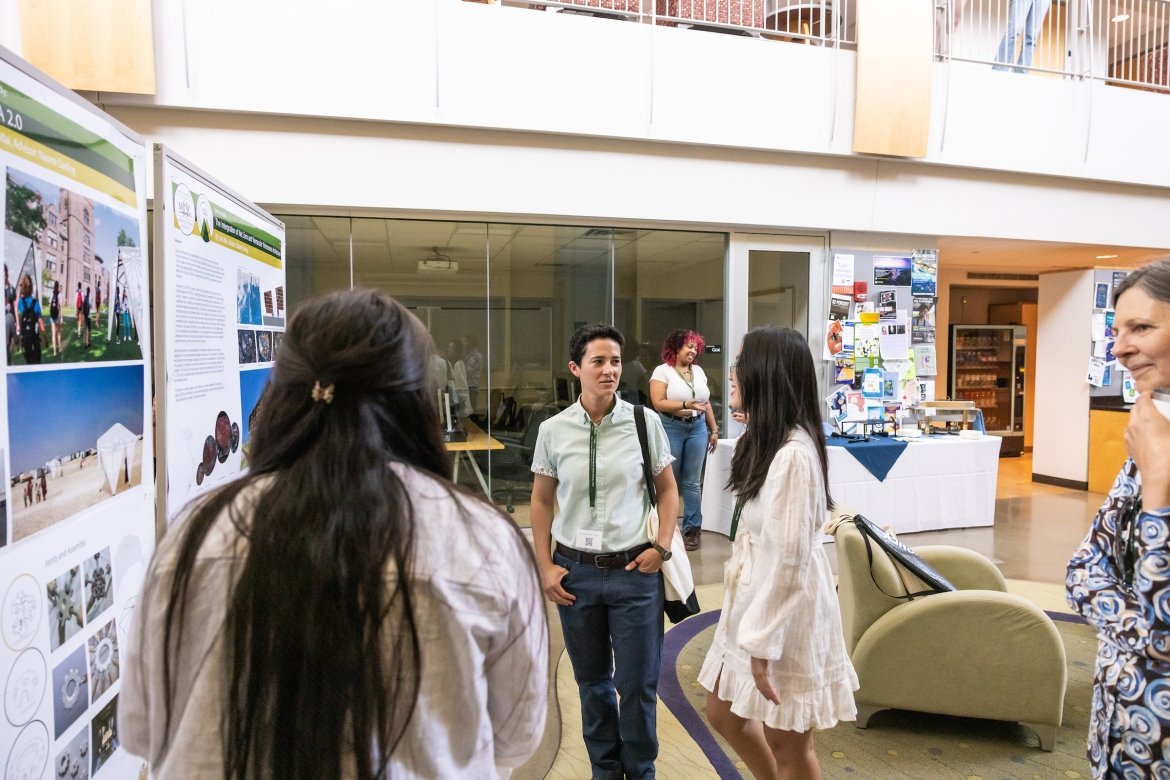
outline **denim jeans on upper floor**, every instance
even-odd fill
[[[581,701],[583,738],[592,767],[592,780],[613,780],[654,778],[658,744],[656,729],[657,688],[663,639],[663,586],[661,574],[647,574],[622,568],[602,569],[554,553],[554,562],[569,571],[560,584],[576,598],[572,605],[558,607],[567,652],[573,668]]]
[[[660,414],[670,445],[671,453],[675,458],[672,464],[673,472],[683,498],[685,508],[682,525],[683,532],[701,529],[702,523],[701,501],[701,483],[702,471],[706,456],[709,437],[705,417],[700,415],[691,423],[683,422],[668,414]]]
[[[1018,73],[1026,73],[1025,68],[1031,66],[1035,47],[1039,40],[1043,22],[1052,4],[1052,0],[1012,0],[1008,8],[1007,29],[996,54],[995,70],[1013,70]],[[1011,64],[1016,64],[1016,46],[1022,33],[1023,41],[1018,61],[1019,67],[1011,68]]]

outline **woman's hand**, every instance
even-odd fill
[[[773,689],[771,681],[767,674],[768,661],[764,659],[753,657],[751,659],[751,672],[757,688],[761,694],[765,699],[774,704],[779,705],[780,701],[778,696]]]
[[[719,437],[718,431],[709,431],[707,448],[709,453],[713,453],[717,449]]]
[[[1151,393],[1143,393],[1136,401],[1131,411],[1125,434],[1127,449],[1141,473],[1143,506],[1150,509],[1170,508],[1170,421],[1164,417],[1153,403]]]
[[[746,413],[738,409],[732,409],[731,414],[732,420],[743,425],[747,425],[747,417]]]
[[[704,414],[711,410],[709,402],[700,402],[696,400],[691,400],[686,402],[685,407],[686,411],[697,411]]]

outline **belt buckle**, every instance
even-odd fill
[[[618,567],[623,563],[621,554],[611,553],[609,554],[598,554],[594,556],[593,562],[596,567],[603,569],[609,569]]]

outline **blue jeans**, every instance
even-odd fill
[[[656,729],[657,690],[664,628],[662,575],[622,569],[601,569],[554,553],[554,562],[569,571],[560,584],[577,599],[572,605],[558,607],[567,653],[572,664],[581,702],[583,737],[592,767],[592,780],[612,780],[654,778],[658,744]]]
[[[1052,0],[1011,0],[1008,11],[1007,29],[996,54],[996,70],[1013,70],[1018,73],[1025,73],[1025,68],[1031,66],[1034,48],[1039,39],[1042,25],[1051,5]],[[1018,62],[1021,67],[1011,68],[1006,66],[1015,63],[1015,50],[1021,34],[1024,36]]]
[[[700,530],[702,523],[701,500],[701,479],[703,467],[707,453],[708,433],[705,417],[700,416],[690,423],[683,422],[668,414],[661,414],[661,419],[670,444],[671,453],[675,458],[671,465],[683,499],[685,508],[681,531]]]

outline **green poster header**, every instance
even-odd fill
[[[212,202],[212,208],[214,219],[214,229],[240,241],[255,249],[271,256],[279,261],[281,257],[281,243],[278,238],[255,226],[245,223],[235,215]]]
[[[109,179],[121,188],[134,191],[134,160],[108,140],[94,132],[59,114],[0,80],[0,129],[24,137]],[[59,164],[55,166],[73,178],[84,181],[90,178]],[[99,189],[110,191],[108,186]]]

